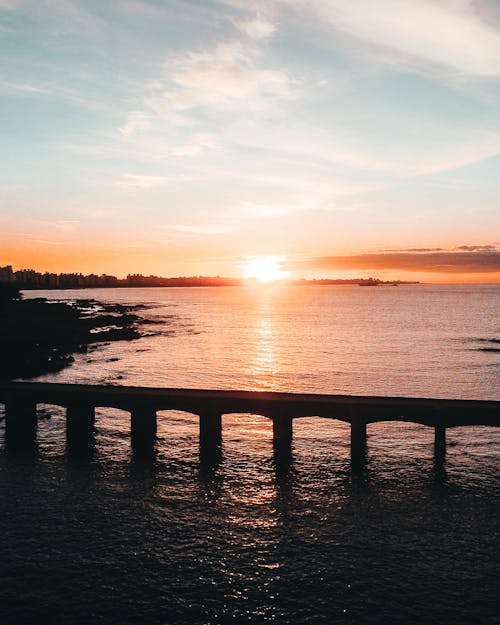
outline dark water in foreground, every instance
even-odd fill
[[[200,467],[196,417],[182,413],[160,413],[156,453],[150,462],[137,462],[130,453],[128,416],[118,411],[98,410],[93,456],[85,460],[67,456],[64,440],[64,416],[59,409],[45,406],[39,425],[37,448],[29,459],[10,454],[3,446],[3,425],[0,421],[0,623],[103,624],[186,624],[249,623],[309,624],[330,623],[365,625],[392,623],[478,625],[500,624],[498,552],[499,536],[499,435],[494,428],[460,428],[449,432],[446,464],[434,465],[431,430],[421,426],[390,423],[370,425],[366,474],[354,479],[350,473],[348,427],[342,423],[314,418],[296,420],[292,456],[288,464],[277,464],[273,456],[270,423],[265,418],[231,415],[223,417],[223,457],[216,468]],[[246,318],[245,328],[255,321],[255,345],[246,334],[240,348],[247,356],[253,348],[260,375],[280,386],[288,375],[291,390],[324,390],[333,380],[318,372],[316,378],[295,378],[281,359],[286,355],[286,321],[260,302],[262,325],[257,325],[258,313]],[[186,353],[193,354],[201,341],[210,366],[223,338],[210,323],[206,306],[187,320],[184,300],[177,321],[182,329],[172,339],[176,347],[185,344]],[[112,345],[94,354],[95,363],[82,363],[81,379],[89,382],[93,364],[96,383],[134,369],[134,352],[142,364],[156,361],[138,343],[130,344],[124,361],[111,360]],[[485,398],[498,398],[498,358],[494,352],[476,353],[470,361],[474,388],[489,388]],[[379,356],[363,366],[356,340],[346,340],[337,356],[342,384],[347,386],[348,358],[351,351],[351,378],[372,389],[364,368],[383,364]],[[448,351],[453,374],[460,359],[453,350],[465,350],[458,325],[451,328],[443,311],[442,351]],[[425,369],[435,362],[435,375],[429,369],[429,390],[445,375],[437,347],[409,384],[425,385]],[[406,337],[399,347],[393,336],[385,358],[386,394],[393,394],[390,361],[403,362]],[[189,370],[178,351],[170,352],[176,381]],[[204,373],[201,352],[193,367],[200,377],[199,386],[211,386],[209,365]],[[494,308],[490,308],[488,327],[478,329],[476,338],[495,338]],[[308,371],[315,372],[307,339],[304,335],[300,353]],[[209,305],[228,315],[234,303],[214,301]],[[164,369],[141,373],[145,379],[169,378]],[[328,315],[316,309],[313,333]],[[79,362],[60,379],[78,379]],[[420,324],[418,313],[407,321],[415,334]],[[240,319],[236,316],[230,332],[237,333]],[[235,349],[222,367],[238,358]],[[241,374],[246,388],[252,371]],[[464,385],[465,377],[451,381],[449,385]],[[472,332],[465,323],[464,342]]]

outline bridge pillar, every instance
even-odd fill
[[[213,470],[219,463],[221,458],[222,436],[222,414],[211,410],[207,410],[199,415],[199,440],[200,462],[202,469],[207,470]]]
[[[440,462],[444,461],[446,453],[446,428],[441,425],[437,425],[434,429],[434,454],[435,460]]]
[[[276,473],[278,477],[282,477],[288,474],[292,465],[292,449],[293,427],[293,418],[285,414],[277,414],[272,417],[273,423],[273,454]]]
[[[222,418],[220,413],[210,411],[199,414],[200,440],[200,445],[207,446],[219,446],[222,441]]]
[[[152,451],[156,439],[157,423],[157,416],[156,412],[153,408],[146,406],[136,406],[131,411],[131,442],[133,453],[138,454],[148,453]]]
[[[93,442],[94,427],[95,421],[95,409],[93,405],[84,403],[77,403],[67,405],[66,418],[66,433],[67,451],[70,453],[86,452],[91,450]]]
[[[6,444],[14,450],[23,450],[27,451],[35,447],[37,424],[37,419],[36,402],[30,400],[17,398],[10,400],[5,403],[6,434]]]
[[[273,445],[275,453],[290,453],[293,434],[293,418],[287,415],[276,415],[272,417],[273,423]]]
[[[351,450],[351,465],[353,469],[358,470],[364,466],[366,459],[367,428],[367,423],[360,421],[351,422],[351,438],[350,442]]]

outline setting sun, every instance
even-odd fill
[[[282,270],[282,265],[285,259],[282,257],[269,256],[267,257],[262,257],[249,259],[244,262],[244,274],[246,278],[254,279],[261,283],[266,284],[278,280],[282,280],[289,277],[289,272]]]

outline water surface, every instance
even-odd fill
[[[28,458],[13,457],[3,446],[3,421],[0,425],[0,474],[2,556],[0,560],[1,623],[163,623],[167,624],[210,623],[350,623],[362,625],[400,623],[478,625],[498,623],[499,438],[495,428],[459,428],[449,431],[446,464],[434,463],[431,428],[397,422],[370,425],[366,474],[354,479],[349,468],[349,428],[343,423],[311,417],[295,420],[292,456],[288,465],[275,464],[268,419],[247,415],[224,415],[222,458],[214,468],[199,466],[197,417],[180,412],[160,414],[156,454],[150,462],[137,462],[131,455],[127,413],[98,409],[94,451],[86,461],[66,455],[63,411],[45,405],[39,424],[37,450]],[[77,357],[74,367],[39,380],[207,388],[231,388],[500,400],[499,353],[491,350],[499,336],[500,289],[496,286],[418,286],[409,287],[328,287],[273,289],[134,289],[29,293],[63,299],[95,297],[104,301],[149,304],[143,314],[163,324],[149,328],[163,333],[128,343],[113,343]]]

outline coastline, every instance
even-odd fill
[[[45,298],[23,299],[13,289],[12,296],[0,298],[0,349],[2,356],[0,363],[0,381],[7,381],[17,379],[30,379],[43,374],[59,371],[71,365],[74,361],[73,353],[83,353],[96,349],[101,344],[117,341],[129,341],[138,339],[145,335],[140,326],[154,323],[138,315],[137,311],[145,307],[141,305],[131,305],[103,303],[93,299],[79,299],[73,302],[51,301]]]

